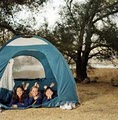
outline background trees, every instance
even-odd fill
[[[61,17],[61,22],[58,22],[52,35],[52,39],[56,42],[55,44],[65,55],[74,60],[76,64],[76,68],[77,78],[81,81],[83,81],[86,77],[87,79],[87,67],[89,60],[89,59],[93,58],[104,59],[113,59],[113,57],[117,55],[118,47],[117,48],[118,40],[118,29],[116,23],[113,21],[117,21],[116,20],[118,9],[118,1],[100,0],[87,0],[87,2],[80,5],[77,1],[76,3],[72,0],[67,2],[66,1],[66,5],[60,13]],[[49,37],[49,35],[46,36]]]
[[[77,79],[81,81],[88,77],[87,74],[87,68],[89,60],[94,58],[95,59],[108,59],[112,60],[113,58],[117,56],[118,46],[117,47],[118,41],[118,26],[116,23],[117,19],[118,7],[118,1],[116,0],[87,0],[81,4],[77,1],[73,0],[64,0],[64,8],[63,6],[60,12],[60,20],[55,24],[54,29],[50,29],[48,26],[48,22],[46,21],[39,29],[39,30],[32,29],[35,24],[36,26],[35,16],[34,18],[33,14],[35,11],[35,15],[39,14],[39,10],[38,8],[43,6],[46,1],[47,0],[39,0],[41,1],[35,0],[4,0],[0,2],[0,12],[1,12],[0,16],[1,44],[6,41],[5,40],[6,35],[7,36],[21,34],[37,34],[48,39],[51,42],[57,46],[58,48],[64,55],[67,59],[69,64],[72,60],[75,62],[76,66]],[[26,19],[21,18],[19,22],[17,18],[17,13],[23,10],[23,8],[26,12],[30,10],[32,14]],[[8,34],[6,34],[6,30]]]
[[[48,0],[1,0],[0,3],[0,30],[1,34],[0,39],[1,37],[0,42],[1,44],[5,42],[5,40],[3,36],[5,35],[6,37],[5,33],[7,32],[11,32],[11,36],[21,34],[35,34],[35,30],[31,28],[36,24],[34,13],[35,15],[38,12],[40,12],[38,8],[41,7],[39,8],[43,7],[44,3]],[[25,19],[24,16],[23,17],[22,15],[20,19],[19,16],[22,11],[22,14],[26,14],[27,16],[26,12],[29,12],[29,14]]]

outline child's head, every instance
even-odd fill
[[[24,92],[24,88],[22,86],[18,86],[15,90],[15,93],[14,93],[17,97],[21,98]]]
[[[35,97],[39,94],[39,88],[37,86],[33,86],[30,91],[30,96]]]
[[[52,87],[56,84],[52,82],[50,85],[50,86],[45,85],[44,87],[45,91],[44,89],[44,95],[48,98],[50,99],[50,97],[51,99],[54,94],[54,92],[52,88]]]
[[[45,96],[52,96],[54,93],[52,89],[53,88],[47,87],[44,92]]]

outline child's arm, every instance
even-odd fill
[[[24,103],[19,103],[21,102],[17,103],[17,107],[27,107],[29,104],[28,98],[27,97],[24,101]]]
[[[43,103],[45,103],[49,101],[50,100],[46,98],[48,97],[44,96],[42,102]]]
[[[14,102],[13,98],[12,98],[9,104],[9,107],[13,107],[11,106],[15,103]]]
[[[28,103],[30,104],[28,105],[32,105],[34,101],[33,97],[29,97]]]
[[[13,108],[17,108],[17,104],[15,104],[14,100],[12,99],[14,98],[12,98],[8,106]]]
[[[39,105],[42,104],[42,100],[39,96],[35,101],[34,103],[35,105]]]
[[[38,96],[34,98],[34,102],[31,104],[38,105],[42,104],[42,94],[40,92]]]

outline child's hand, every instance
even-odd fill
[[[12,105],[12,108],[17,108],[17,105]]]
[[[53,81],[50,86],[52,88],[55,84]]]
[[[23,81],[22,83],[23,89],[25,87],[25,83]]]
[[[35,86],[39,88],[39,85],[36,81],[34,85]]]
[[[53,93],[54,92],[50,91],[50,98],[52,98]]]
[[[51,91],[48,93],[46,93],[47,98],[50,99],[52,98],[53,92]]]
[[[29,83],[26,83],[25,88],[24,86],[24,90],[28,90],[27,89],[29,85]]]
[[[35,96],[34,99],[35,100],[37,100],[39,96]]]

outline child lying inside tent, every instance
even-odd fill
[[[40,91],[39,90],[39,84],[37,84],[37,81],[31,89],[30,88],[29,99],[29,105],[41,105],[42,103],[42,95]]]
[[[56,95],[52,88],[55,84],[53,83],[52,82],[50,86],[46,86],[45,84],[44,89],[45,89],[44,92],[43,101],[41,102],[45,103],[51,100],[55,97],[56,97]]]
[[[17,87],[13,92],[12,98],[10,102],[9,107],[15,108],[22,107],[27,107],[28,105],[28,96],[25,91],[27,89],[28,85],[28,83],[25,87],[21,86],[17,86]]]
[[[12,98],[10,102],[9,107],[14,108],[24,108],[34,105],[38,106],[37,107],[42,105],[42,104],[47,102],[51,100],[55,97],[56,97],[56,95],[52,88],[55,84],[53,83],[52,82],[50,86],[44,86],[44,96],[42,96],[42,94],[39,89],[39,84],[37,84],[37,81],[32,88],[31,88],[29,93],[27,92],[27,88],[29,85],[27,82],[26,86],[23,82],[21,86],[19,86],[14,90]]]

